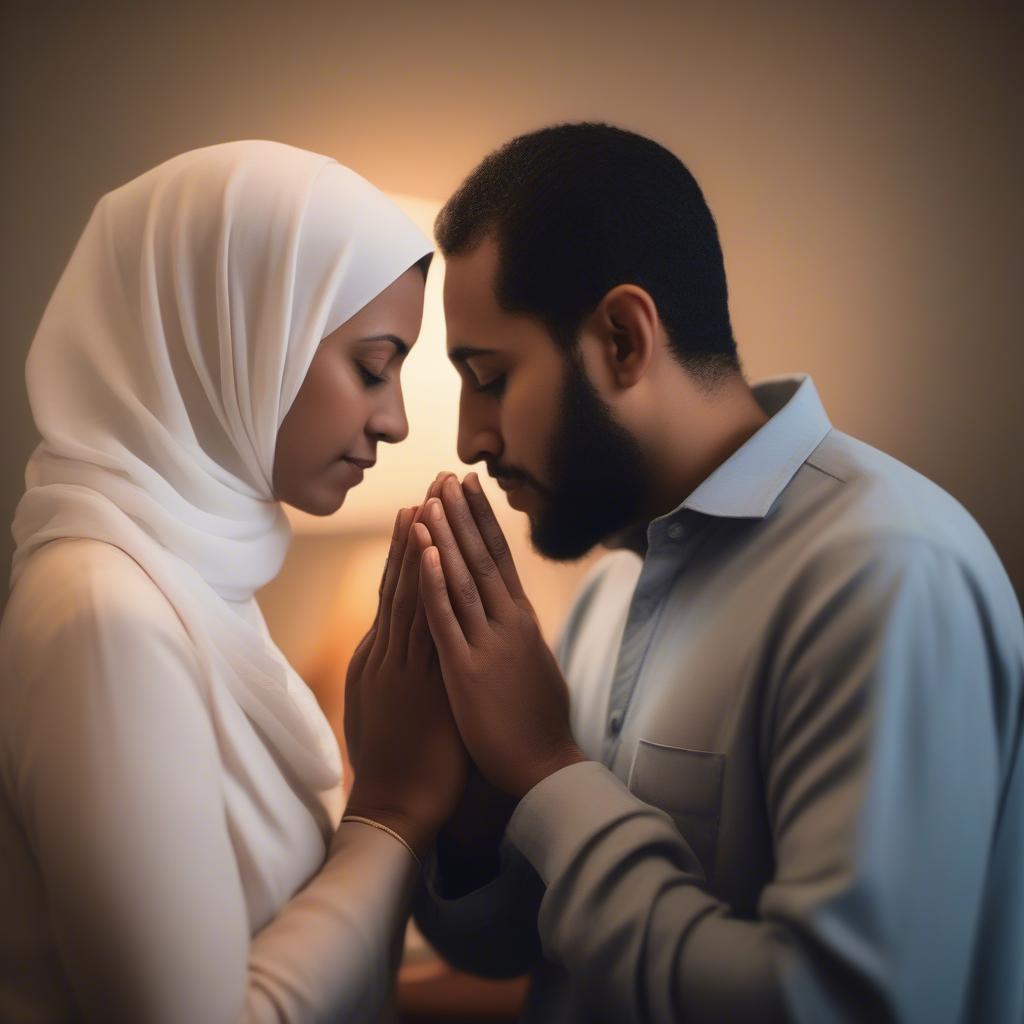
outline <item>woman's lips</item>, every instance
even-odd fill
[[[362,481],[365,468],[370,468],[374,463],[364,460],[357,460],[345,457],[341,460],[347,464],[350,468],[354,477],[354,485]]]

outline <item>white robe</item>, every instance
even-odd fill
[[[111,1021],[168,1022],[375,1020],[389,993],[416,864],[401,845],[382,832],[354,823],[339,828],[329,849],[314,814],[276,765],[263,740],[236,706],[236,753],[260,773],[259,789],[242,789],[223,770],[208,691],[200,684],[194,646],[166,598],[132,559],[111,545],[91,540],[62,540],[46,546],[31,560],[11,597],[0,631],[0,1007],[3,1021]],[[231,832],[244,827],[248,857],[240,861]],[[258,607],[251,601],[238,611],[261,622]]]

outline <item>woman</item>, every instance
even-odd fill
[[[327,158],[273,143],[243,141],[179,155],[101,199],[46,310],[29,355],[26,381],[41,442],[26,468],[27,490],[17,509],[12,591],[0,633],[0,1014],[5,1020],[216,1021],[375,1020],[387,998],[418,860],[460,791],[465,759],[436,673],[406,694],[401,679],[361,697],[368,721],[387,722],[388,701],[416,700],[421,728],[413,734],[374,732],[373,761],[359,765],[349,808],[360,813],[339,825],[340,761],[336,742],[312,695],[271,641],[253,594],[279,570],[290,536],[279,499],[321,515],[334,511],[374,459],[378,442],[398,442],[408,433],[397,375],[419,328],[429,244],[393,204],[361,178]],[[409,643],[430,643],[422,615],[415,618],[415,545],[405,545],[413,514],[401,516],[374,638],[402,629]]]

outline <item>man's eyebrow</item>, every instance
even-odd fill
[[[409,351],[409,345],[399,337],[392,334],[381,334],[360,338],[359,342],[374,342],[383,341],[392,343],[397,351],[398,355],[403,357],[407,355]]]
[[[464,362],[473,357],[497,354],[495,350],[466,346],[460,346],[453,349],[448,353],[448,357],[453,363],[458,362]]]

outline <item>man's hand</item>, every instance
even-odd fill
[[[429,540],[417,529],[417,545],[421,548],[420,591],[453,713],[464,742],[476,766],[496,787],[517,799],[554,771],[586,759],[575,743],[569,727],[567,686],[551,651],[543,639],[534,612],[524,594],[505,538],[475,475],[469,475],[464,490],[453,475],[442,481],[440,498],[429,498],[423,509]]]
[[[352,661],[347,680],[345,728],[356,780],[345,812],[372,818],[396,830],[422,856],[443,822],[452,814],[464,790],[468,759],[452,716],[423,607],[418,598],[420,546],[410,542],[410,532],[416,528],[417,509],[405,509],[399,513],[381,588],[377,618]]]

